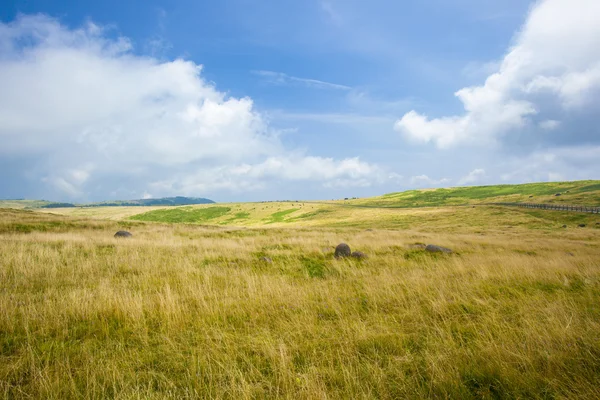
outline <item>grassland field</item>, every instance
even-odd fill
[[[310,202],[228,203],[179,207],[109,207],[38,210],[0,208],[0,396],[7,399],[36,398],[50,399],[101,398],[129,399],[198,398],[233,399],[425,399],[600,399],[600,215],[493,206],[494,201],[530,201],[598,205],[598,180],[514,188],[495,187],[413,192],[344,201]],[[370,256],[367,260],[334,259],[333,248],[342,241]],[[420,246],[429,242],[454,249],[452,254],[427,253]],[[115,230],[126,229],[135,235],[130,239],[112,238]]]

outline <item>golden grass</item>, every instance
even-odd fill
[[[0,394],[5,398],[230,398],[234,399],[267,398],[312,399],[353,398],[600,398],[600,231],[595,224],[595,216],[482,207],[417,210],[361,210],[336,207],[337,218],[253,228],[132,223],[0,210]],[[330,252],[341,240],[370,255],[367,261],[334,260]],[[455,249],[452,255],[432,255],[410,245],[431,242]],[[111,235],[125,225],[134,233],[133,239],[117,240]],[[587,228],[573,228],[573,218],[585,218]],[[259,260],[270,256],[272,264]]]

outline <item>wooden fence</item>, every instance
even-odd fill
[[[494,205],[511,206],[524,208],[537,209],[554,210],[565,211],[582,212],[587,213],[600,214],[600,207],[585,206],[577,205],[553,204],[526,203],[525,203],[491,203]]]

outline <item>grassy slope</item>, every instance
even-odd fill
[[[563,182],[537,183],[514,185],[501,185],[422,190],[415,190],[388,194],[374,198],[353,200],[348,203],[356,205],[394,207],[419,207],[472,204],[499,202],[522,202],[580,204],[585,205],[600,206],[600,181],[577,181],[575,182]],[[561,192],[561,196],[554,195]]]
[[[590,215],[492,207],[389,210],[296,205],[297,211],[281,215],[283,204],[232,206],[228,215],[243,220],[249,212],[265,224],[275,218],[296,218],[296,222],[267,224],[268,228],[241,228],[103,220],[0,209],[0,388],[3,398],[307,398],[598,398],[600,383],[600,260],[600,232]],[[342,240],[371,256],[363,262],[332,259],[331,248]],[[415,242],[440,244],[455,249],[454,255],[433,255],[409,246]],[[132,240],[114,240],[112,234],[123,227],[135,233]],[[578,217],[586,220],[590,227],[561,229],[563,222],[572,225]],[[263,255],[272,258],[272,265],[259,260]],[[334,223],[345,226],[314,227]],[[201,215],[215,216],[214,209]]]
[[[309,226],[369,226],[402,227],[423,223],[431,213],[426,207],[434,207],[471,204],[480,205],[484,203],[515,201],[550,203],[559,202],[573,204],[600,205],[600,181],[581,181],[577,182],[490,186],[410,191],[357,200],[326,202],[279,202],[257,203],[237,203],[214,205],[197,205],[165,209],[165,207],[144,208],[132,207],[113,207],[86,209],[66,209],[50,210],[50,212],[68,215],[116,219],[127,219],[161,222],[177,222],[220,225],[253,226],[269,225],[280,226],[296,225]],[[460,211],[445,207],[435,211],[446,214],[445,219],[452,225],[466,223],[460,219],[465,211]],[[573,223],[580,219],[584,222],[588,217],[573,213],[568,219]],[[557,214],[549,213],[540,218],[555,219]],[[525,211],[509,211],[519,216]],[[563,194],[558,197],[553,195],[559,192]],[[226,213],[222,207],[228,208]]]
[[[53,203],[48,201],[42,200],[0,200],[0,208],[12,208],[17,209],[36,208]]]

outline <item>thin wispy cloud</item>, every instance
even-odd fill
[[[334,8],[331,2],[327,1],[322,1],[320,4],[322,10],[332,22],[336,25],[341,25],[343,21],[341,15]]]
[[[352,87],[344,85],[313,79],[296,77],[280,72],[264,70],[256,70],[251,72],[261,77],[271,83],[281,85],[303,85],[309,87],[320,89],[345,90],[352,90]]]

